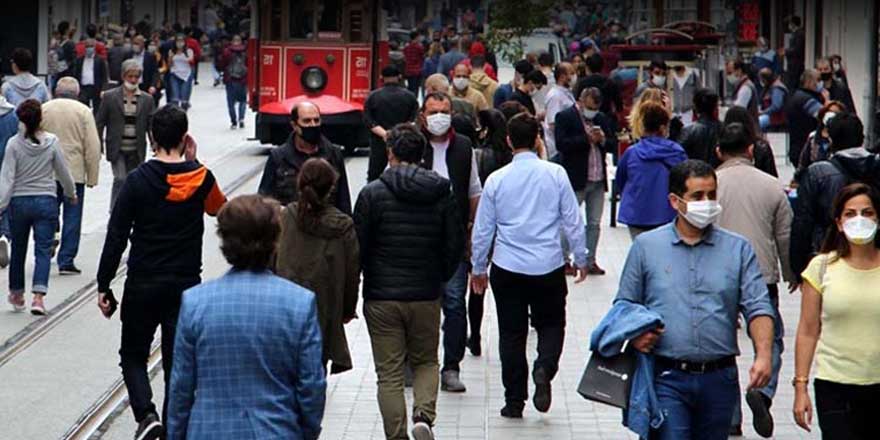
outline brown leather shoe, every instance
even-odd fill
[[[588,273],[590,275],[605,275],[606,271],[600,267],[595,263],[589,268]]]

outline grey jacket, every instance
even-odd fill
[[[40,142],[36,143],[25,137],[24,132],[20,132],[9,140],[4,156],[2,171],[0,171],[0,212],[5,211],[12,197],[23,196],[57,196],[56,178],[61,183],[66,197],[71,198],[76,196],[74,182],[65,160],[56,136],[50,133],[42,132],[37,132],[37,138]]]
[[[723,209],[718,221],[718,226],[742,235],[749,241],[754,250],[766,284],[775,284],[780,281],[779,266],[781,261],[783,279],[790,282],[795,279],[791,270],[789,244],[793,213],[782,184],[776,178],[755,168],[750,160],[742,158],[734,158],[724,162],[717,170],[718,186],[718,199]]]
[[[101,139],[104,153],[107,160],[112,163],[118,157],[121,145],[125,121],[123,95],[122,87],[118,87],[105,92],[96,117],[96,122],[99,135]],[[144,162],[146,155],[147,137],[150,127],[154,104],[153,98],[149,94],[139,91],[137,102],[136,129],[137,145],[136,149],[140,162]]]
[[[697,74],[691,71],[686,73],[687,75],[682,87],[680,87],[678,82],[673,76],[668,80],[672,82],[672,93],[673,113],[685,113],[693,109],[693,99],[696,90],[699,86]]]

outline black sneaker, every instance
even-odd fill
[[[239,121],[239,128],[244,128],[245,126],[245,124],[243,120],[241,121]]]
[[[59,266],[59,274],[62,275],[79,275],[83,272],[73,264],[66,266]]]
[[[535,384],[535,389],[533,397],[533,403],[535,407],[539,412],[545,413],[550,410],[551,402],[551,384],[549,379],[543,368],[538,368],[533,372],[533,377]]]
[[[233,130],[235,130],[237,127],[238,126],[234,123],[231,123],[230,129]]]
[[[753,414],[753,426],[756,432],[761,436],[765,438],[769,438],[773,435],[774,427],[774,422],[769,409],[772,403],[770,399],[756,389],[751,389],[746,394],[746,401]]]
[[[500,410],[500,416],[507,418],[517,418],[521,419],[523,416],[523,411],[524,405],[521,403],[507,402],[505,406]]]
[[[158,416],[154,413],[150,413],[138,424],[138,428],[135,434],[135,440],[158,440],[162,435],[163,431],[163,427],[159,420]]]

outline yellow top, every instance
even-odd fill
[[[821,312],[821,333],[816,350],[817,378],[844,384],[863,385],[880,383],[880,307],[880,267],[868,270],[855,269],[842,259],[825,264],[830,255],[819,255],[813,259],[802,275],[803,279],[819,292],[822,301]],[[824,264],[824,276],[820,273]]]

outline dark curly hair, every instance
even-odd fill
[[[225,258],[233,268],[241,270],[260,271],[268,268],[275,253],[281,230],[280,205],[273,199],[257,195],[244,195],[235,198],[226,203],[219,212],[217,218],[218,223],[217,232],[221,240],[220,248]]]
[[[317,225],[321,211],[330,204],[329,199],[336,185],[339,175],[330,163],[320,158],[313,158],[306,161],[298,174],[297,183],[299,194],[296,211],[297,220],[299,227],[305,230],[311,230]]]

